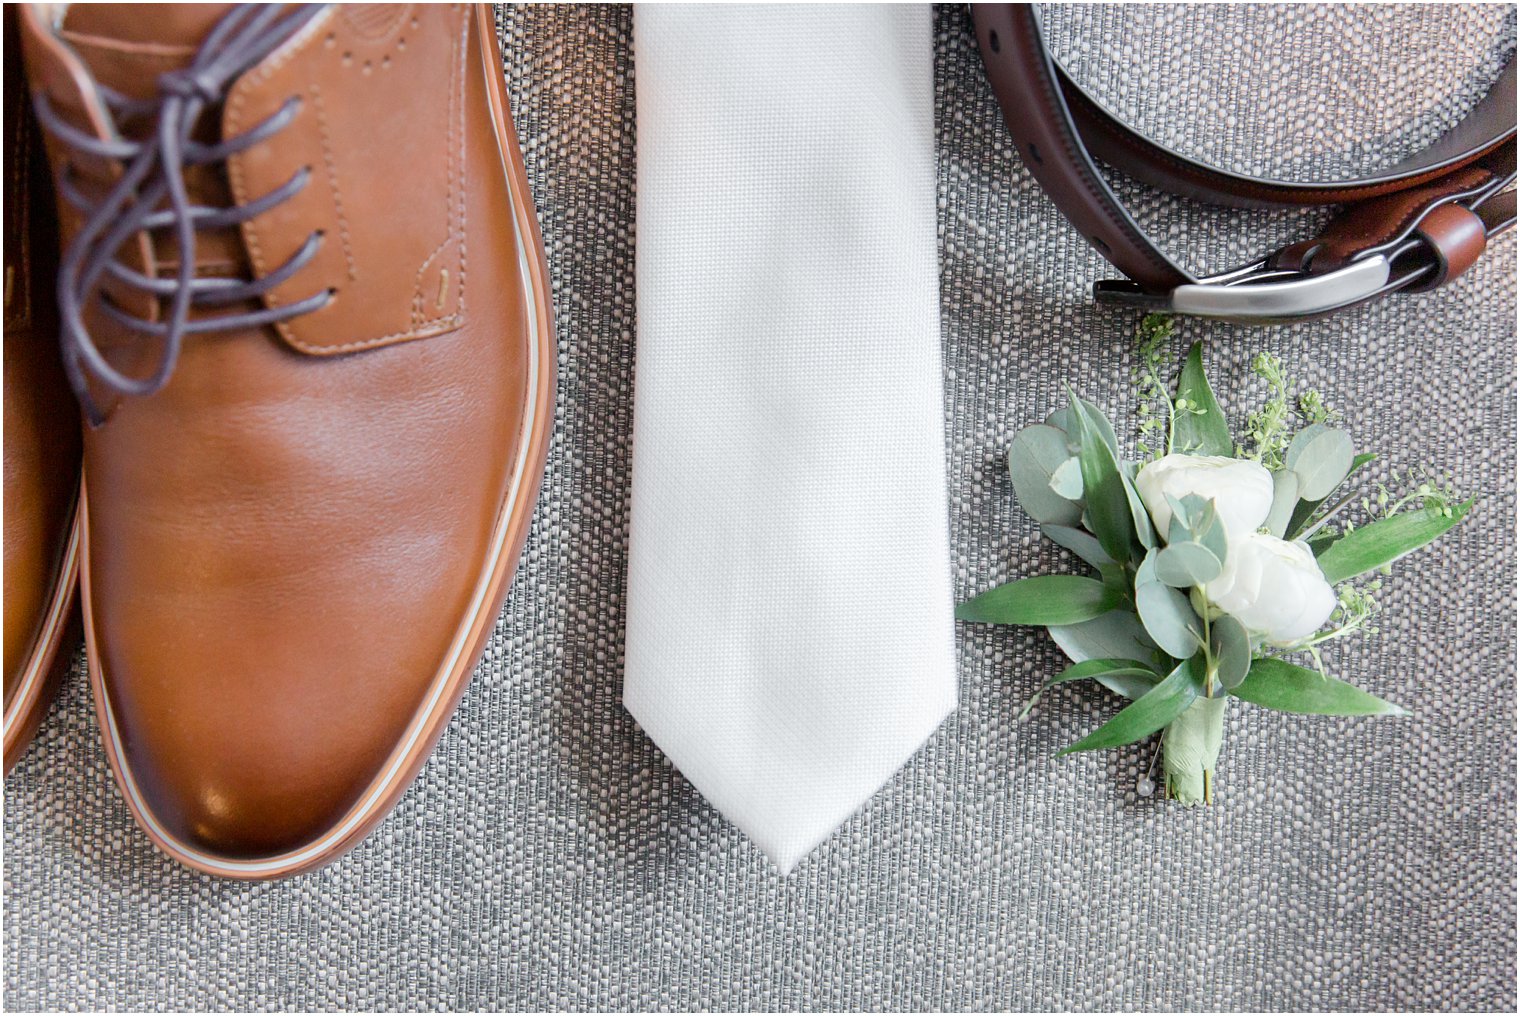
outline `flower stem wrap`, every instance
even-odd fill
[[[1212,698],[1200,698],[1166,727],[1162,737],[1163,767],[1167,791],[1171,797],[1186,806],[1209,802],[1211,795],[1209,790],[1221,747],[1224,717],[1228,701],[1226,696],[1220,695]]]

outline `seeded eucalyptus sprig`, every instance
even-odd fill
[[[1124,459],[1114,428],[1098,408],[1071,392],[1068,405],[1017,434],[1008,457],[1015,495],[1046,536],[1086,564],[1088,574],[1041,576],[1008,582],[962,604],[956,614],[965,621],[1044,626],[1072,663],[1048,679],[1020,714],[1026,717],[1046,688],[1089,679],[1130,701],[1116,715],[1061,753],[1116,747],[1160,732],[1167,795],[1188,805],[1211,801],[1225,714],[1232,699],[1287,712],[1329,715],[1408,715],[1403,709],[1327,674],[1320,649],[1326,642],[1371,630],[1382,580],[1395,560],[1435,540],[1461,521],[1471,507],[1444,481],[1409,472],[1403,494],[1376,483],[1370,491],[1347,483],[1376,457],[1355,452],[1351,438],[1316,391],[1298,392],[1277,358],[1263,352],[1251,365],[1268,387],[1267,399],[1248,418],[1242,442],[1236,443],[1207,379],[1200,345],[1191,346],[1173,389],[1162,377],[1172,330],[1169,320],[1153,315],[1142,324],[1135,382],[1140,401],[1139,459]],[[1366,521],[1354,525],[1345,514],[1359,506]],[[1290,662],[1303,654],[1313,667]]]

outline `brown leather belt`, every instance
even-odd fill
[[[1365,177],[1318,183],[1279,181],[1223,171],[1171,151],[1120,123],[1070,79],[1048,53],[1033,4],[972,5],[977,37],[990,81],[1023,161],[1065,216],[1129,280],[1096,282],[1095,299],[1169,312],[1251,322],[1293,321],[1315,317],[1395,292],[1432,290],[1461,274],[1479,258],[1489,238],[1513,226],[1516,218],[1516,80],[1513,56],[1486,97],[1458,124],[1431,146],[1392,167]],[[1315,238],[1290,245],[1250,265],[1217,275],[1199,278],[1170,259],[1137,224],[1095,168],[1094,157],[1145,183],[1204,202],[1242,207],[1344,205],[1343,211]]]

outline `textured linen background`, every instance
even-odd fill
[[[1387,466],[1438,463],[1483,499],[1470,522],[1396,572],[1379,635],[1331,654],[1337,671],[1416,710],[1407,722],[1294,718],[1241,708],[1231,715],[1215,808],[1186,811],[1134,796],[1149,746],[1056,761],[1052,752],[1114,711],[1114,699],[1092,687],[1059,691],[1021,726],[1012,717],[1058,658],[1041,632],[960,627],[961,707],[886,789],[785,880],[674,772],[619,705],[633,342],[634,104],[628,9],[505,9],[501,15],[508,77],[547,242],[560,335],[560,405],[544,495],[506,611],[461,710],[400,808],[362,846],[329,869],[289,882],[256,886],[210,880],[172,865],[132,826],[100,751],[84,684],[76,673],[4,791],[4,977],[6,1007],[1129,1008],[1512,1008],[1515,1000],[1515,239],[1506,236],[1472,274],[1439,295],[1394,300],[1312,325],[1266,331],[1188,323],[1184,335],[1210,337],[1212,370],[1228,411],[1238,419],[1261,392],[1246,372],[1247,354],[1266,345],[1342,410],[1362,446],[1385,452]],[[981,71],[964,9],[936,11],[936,100],[949,499],[956,594],[966,596],[1005,578],[1069,566],[1014,506],[1003,457],[1013,432],[1047,412],[1068,380],[1129,427],[1132,314],[1094,308],[1085,289],[1106,267],[1056,214],[1012,152]],[[1514,42],[1514,8],[1411,7],[1052,11],[1055,46],[1106,101],[1169,140],[1237,167],[1299,171],[1383,163],[1442,127],[1481,94]],[[1207,211],[1128,188],[1174,249],[1200,267],[1223,267],[1296,235],[1320,215]]]

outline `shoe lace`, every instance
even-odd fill
[[[66,373],[92,424],[104,419],[89,390],[90,375],[104,388],[123,396],[146,396],[161,390],[174,371],[186,335],[269,325],[317,310],[333,299],[331,289],[279,307],[190,317],[191,307],[215,307],[256,299],[293,276],[314,257],[323,235],[315,230],[292,256],[261,279],[196,278],[196,231],[234,227],[283,203],[307,186],[312,170],[305,166],[274,190],[245,204],[219,207],[191,203],[185,180],[186,167],[217,164],[283,130],[300,110],[301,98],[290,98],[271,116],[239,135],[209,145],[190,138],[203,112],[221,103],[230,84],[293,36],[322,9],[320,3],[297,8],[249,3],[238,5],[214,26],[188,66],[159,75],[156,96],[137,100],[97,84],[111,119],[150,117],[153,125],[144,140],[127,139],[113,124],[112,139],[102,139],[78,129],[57,113],[39,89],[33,101],[40,124],[64,145],[98,159],[116,161],[122,173],[102,199],[91,199],[64,171],[57,182],[61,196],[82,213],[83,221],[61,257],[58,278],[61,347]],[[158,363],[145,378],[126,375],[110,364],[84,321],[84,310],[104,275],[166,303],[161,321],[150,321],[127,312],[102,293],[99,308],[125,328],[161,339]],[[120,249],[141,232],[172,229],[178,245],[178,266],[173,277],[151,277],[117,260]]]

